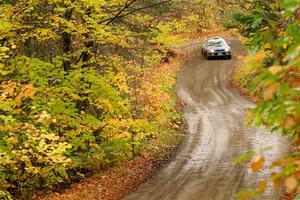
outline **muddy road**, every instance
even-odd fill
[[[242,155],[250,150],[258,150],[267,146],[272,146],[272,149],[265,154],[268,162],[281,156],[287,152],[288,142],[278,134],[270,134],[265,129],[245,127],[245,123],[244,119],[245,113],[244,109],[255,106],[228,85],[227,79],[234,66],[239,65],[235,55],[232,60],[204,60],[200,55],[200,48],[201,44],[193,42],[184,47],[191,53],[191,59],[187,62],[178,79],[176,87],[178,95],[186,104],[185,117],[188,124],[188,129],[189,133],[178,154],[170,164],[153,178],[138,188],[137,191],[127,196],[124,200],[230,200],[234,199],[234,194],[242,189],[256,188],[260,180],[267,176],[269,172],[265,170],[257,174],[252,174],[250,170],[244,167],[233,164],[233,159],[238,156]],[[257,199],[268,200],[277,200],[280,196],[280,192],[272,190],[270,186],[265,194]],[[236,55],[243,52],[243,47],[236,39],[229,39],[232,45],[233,53]]]

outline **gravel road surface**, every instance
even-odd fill
[[[278,158],[287,152],[288,141],[277,134],[271,134],[261,128],[246,127],[245,116],[245,109],[253,107],[255,105],[243,97],[229,85],[227,79],[234,67],[238,65],[239,61],[235,56],[244,52],[242,45],[236,39],[228,38],[231,43],[234,55],[232,60],[204,60],[200,54],[200,48],[201,44],[199,42],[192,42],[184,47],[190,52],[191,58],[186,64],[177,81],[176,89],[179,97],[186,103],[185,117],[188,125],[188,129],[189,133],[185,140],[179,153],[169,165],[158,173],[155,177],[139,187],[137,191],[127,196],[124,200],[229,200],[234,199],[234,194],[243,189],[256,188],[261,180],[268,175],[268,171],[264,170],[257,174],[251,173],[250,169],[243,166],[233,164],[233,159],[238,156],[242,155],[250,150],[257,150],[269,146],[273,146],[272,150],[266,153],[267,162]],[[281,192],[275,191],[270,186],[265,194],[257,199],[266,200],[278,200]]]

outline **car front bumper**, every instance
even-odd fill
[[[208,53],[208,56],[211,57],[222,57],[231,56],[231,52],[215,52],[213,53]]]

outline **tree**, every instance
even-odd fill
[[[174,84],[174,73],[178,70],[178,66],[162,66],[166,56],[171,55],[170,46],[182,41],[180,34],[188,33],[189,22],[196,24],[197,20],[205,18],[189,11],[197,8],[180,0],[108,0],[51,0],[47,1],[37,0],[1,1],[0,8],[0,159],[0,198],[9,198],[9,196],[28,198],[34,188],[49,187],[80,177],[82,173],[99,168],[104,168],[137,155],[150,140],[157,138],[166,133],[171,134],[180,116],[174,108],[175,102],[171,88]],[[202,7],[202,1],[194,0],[191,4]],[[190,17],[190,13],[198,18]]]
[[[281,0],[283,1],[247,1],[242,4],[241,11],[233,15],[233,18],[236,22],[236,26],[242,30],[242,34],[248,38],[248,44],[251,50],[255,52],[259,50],[263,51],[266,56],[262,64],[264,68],[261,72],[257,73],[253,80],[248,82],[248,87],[252,88],[252,92],[260,97],[260,103],[251,113],[252,122],[257,125],[262,125],[266,126],[272,131],[280,131],[283,135],[287,135],[295,141],[296,147],[295,152],[279,161],[274,162],[270,167],[271,168],[278,166],[282,167],[282,171],[274,173],[271,178],[274,183],[275,187],[278,187],[284,182],[288,192],[294,192],[297,190],[299,178],[298,173],[299,166],[298,162],[299,160],[300,108],[299,100],[300,94],[299,90],[300,84],[300,56],[299,52],[300,38],[300,25],[299,14],[300,3],[297,1]]]

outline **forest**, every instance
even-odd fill
[[[185,35],[195,33],[203,26],[200,22],[210,8],[197,1],[191,1],[188,5],[184,1],[116,0],[53,0],[49,1],[39,0],[9,0],[0,2],[0,123],[0,197],[5,199],[18,198],[29,198],[32,191],[38,188],[50,188],[59,184],[82,178],[88,172],[107,168],[137,156],[145,149],[150,148],[155,152],[159,143],[166,145],[182,122],[182,116],[176,107],[176,100],[173,90],[176,73],[179,69],[179,65],[162,65],[177,55],[170,48],[185,41]]]
[[[174,148],[182,138],[183,114],[174,90],[176,78],[187,55],[175,49],[208,29],[221,27],[241,37],[249,52],[242,60],[243,65],[235,70],[233,76],[234,83],[257,103],[257,107],[249,112],[249,123],[258,126],[264,126],[277,134],[282,133],[293,141],[293,148],[288,156],[272,163],[270,168],[280,167],[281,171],[273,174],[271,178],[261,183],[258,190],[241,191],[239,199],[249,199],[265,190],[267,182],[272,182],[278,188],[284,185],[288,193],[295,193],[300,190],[300,95],[300,2],[296,0],[247,0],[243,1],[193,0],[188,1],[182,0],[0,0],[0,199],[29,199],[34,191],[41,189],[52,189],[84,178],[85,174],[108,169],[149,152],[158,155],[166,149]],[[264,156],[259,154],[256,160],[251,162],[253,171],[258,171],[265,165]],[[246,155],[242,160],[250,159],[256,152]]]

